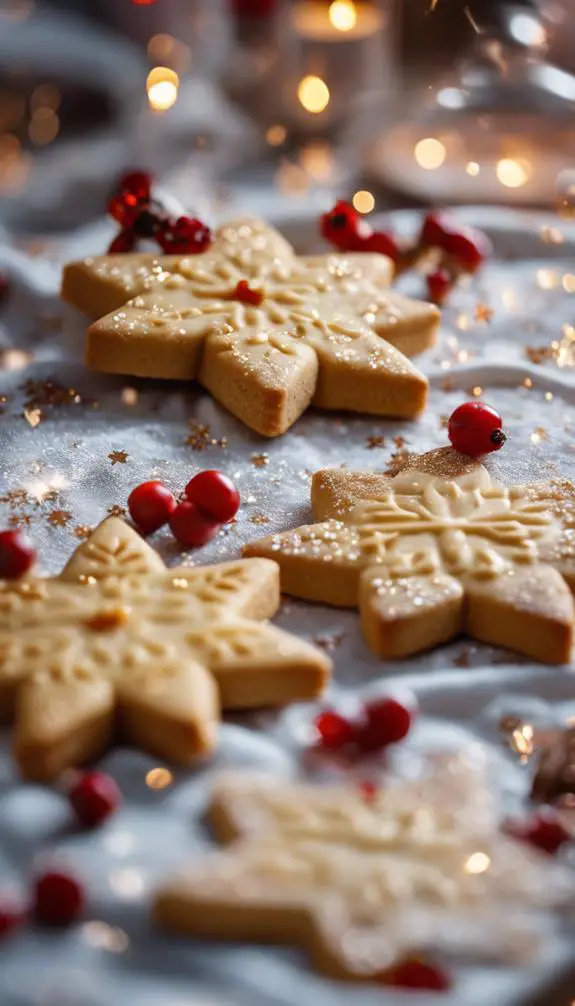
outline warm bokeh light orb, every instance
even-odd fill
[[[300,102],[304,109],[312,114],[319,114],[325,110],[330,100],[330,92],[325,82],[319,77],[310,75],[303,78],[300,82],[297,93]]]
[[[444,162],[446,158],[446,151],[444,145],[437,139],[428,137],[421,140],[415,145],[414,153],[415,159],[419,166],[427,170],[433,170],[439,168]]]
[[[337,30],[343,32],[351,31],[356,27],[357,21],[357,11],[354,3],[350,0],[333,0],[329,8],[328,14],[331,25]]]

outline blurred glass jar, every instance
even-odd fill
[[[575,98],[575,77],[548,62],[545,30],[525,9],[505,6],[491,24],[474,24],[477,32],[470,52],[457,62],[453,70],[433,82],[407,91],[399,102],[393,127],[380,129],[368,152],[368,165],[374,176],[425,201],[552,203],[556,198],[556,181],[559,174],[570,166],[575,148],[575,118],[572,111]],[[522,19],[513,32],[512,16]]]

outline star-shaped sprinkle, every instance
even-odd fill
[[[47,522],[53,527],[63,527],[68,525],[73,516],[71,512],[61,509],[53,511],[47,515]]]
[[[108,507],[107,514],[114,517],[123,518],[126,516],[127,512],[126,508],[119,505],[115,504]]]
[[[251,464],[255,467],[261,468],[266,466],[269,462],[269,455],[266,453],[255,453],[251,455]]]
[[[382,447],[385,447],[386,441],[385,437],[381,435],[371,435],[366,438],[366,445],[367,449],[374,449]]]
[[[87,539],[94,529],[88,525],[77,525],[74,529],[74,534],[78,539],[83,540]]]
[[[111,462],[112,466],[119,464],[124,464],[128,461],[129,456],[127,452],[123,450],[115,450],[108,453],[108,458]]]
[[[478,322],[488,324],[493,317],[494,311],[489,305],[480,302],[476,304],[474,312],[474,320]]]

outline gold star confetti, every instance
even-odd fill
[[[226,437],[217,438],[212,436],[210,426],[203,424],[198,424],[193,420],[189,420],[189,426],[190,432],[185,441],[186,445],[199,452],[204,450],[211,446],[216,446],[225,449],[229,445]]]
[[[331,633],[321,633],[315,636],[313,640],[316,646],[317,646],[325,651],[332,651],[338,647],[345,637],[345,633],[342,631],[335,631]]]
[[[251,455],[251,463],[256,467],[261,468],[266,466],[269,462],[269,455],[266,453],[261,453],[259,454],[255,453]]]
[[[38,426],[42,420],[43,416],[41,410],[38,408],[30,408],[26,407],[23,412],[23,416],[32,428],[34,428]]]
[[[111,505],[107,511],[108,515],[120,518],[124,518],[127,514],[126,508],[119,505]]]
[[[402,435],[398,435],[393,438],[393,441],[395,445],[398,449],[400,449],[404,447],[406,443],[405,437],[402,436]]]
[[[409,453],[407,449],[403,449],[393,453],[387,463],[384,473],[386,475],[393,476],[399,473],[399,472],[407,463],[409,459]]]
[[[83,540],[87,539],[93,531],[93,528],[87,525],[77,525],[74,529],[74,534],[78,539]]]
[[[60,495],[60,490],[54,487],[45,487],[41,485],[31,489],[31,495],[34,495],[33,506],[36,508],[41,507],[43,504],[48,503],[56,502]]]
[[[474,317],[475,321],[482,323],[488,324],[493,316],[494,310],[486,304],[480,302],[475,305]]]
[[[69,523],[73,516],[71,512],[59,509],[51,512],[47,517],[47,522],[53,527],[64,527]]]
[[[31,524],[32,520],[30,516],[26,514],[19,515],[15,514],[11,514],[8,519],[8,525],[10,528],[29,527]]]
[[[0,498],[0,502],[8,505],[12,509],[27,505],[29,502],[29,496],[28,491],[22,488],[11,490]]]
[[[122,450],[111,451],[108,455],[108,458],[111,462],[112,466],[115,466],[117,464],[124,464],[128,461],[129,456],[127,452]]]
[[[386,442],[385,438],[381,435],[372,435],[367,437],[366,441],[366,445],[367,449],[373,449],[381,447],[385,447]]]
[[[263,514],[255,513],[249,518],[251,523],[257,525],[261,525],[269,523],[270,518]]]

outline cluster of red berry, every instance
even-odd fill
[[[81,916],[85,905],[85,891],[80,881],[70,873],[59,870],[51,870],[37,876],[34,880],[30,906],[26,905],[24,901],[4,894],[0,897],[0,939],[9,935],[21,926],[29,916],[37,924],[49,926],[64,926],[72,924]],[[115,780],[107,774],[95,771],[88,771],[80,775],[68,793],[68,800],[80,827],[93,828],[103,823],[118,809],[122,801],[122,794]]]
[[[444,213],[430,213],[425,216],[419,235],[414,243],[402,245],[390,231],[375,231],[365,219],[347,202],[339,201],[330,212],[323,215],[320,221],[320,231],[325,240],[341,251],[362,252],[378,252],[392,259],[397,271],[404,271],[419,262],[434,249],[437,253],[431,270],[426,273],[426,281],[429,297],[436,303],[442,304],[459,274],[464,273],[475,273],[489,253],[491,246],[486,236],[478,230],[464,227]]]
[[[168,488],[159,481],[149,481],[141,484],[132,491],[128,500],[129,513],[141,534],[151,534],[168,523],[176,539],[186,547],[198,547],[206,544],[213,539],[222,525],[233,520],[239,508],[240,502],[239,492],[229,478],[217,470],[207,470],[199,473],[190,480],[184,491],[185,499],[178,503]]]
[[[348,718],[332,709],[323,710],[314,720],[314,725],[317,735],[317,746],[320,750],[355,754],[360,756],[375,754],[404,739],[410,731],[413,720],[417,712],[417,702],[415,696],[409,693],[403,702],[390,696],[366,702],[357,718]]]
[[[165,254],[197,254],[205,251],[213,241],[210,229],[198,219],[185,216],[173,217],[151,196],[152,178],[148,173],[139,171],[127,174],[121,179],[118,193],[108,202],[108,212],[120,225],[122,229],[110,245],[109,253],[132,252],[141,238],[155,241]]]

